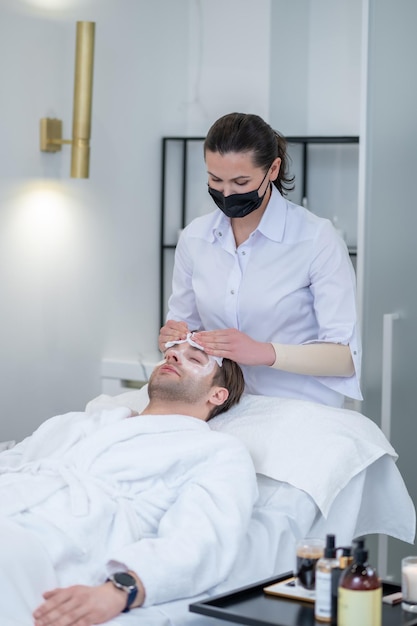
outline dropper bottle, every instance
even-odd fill
[[[358,626],[358,624],[366,624],[366,626],[381,626],[382,620],[382,585],[376,571],[368,562],[368,552],[365,548],[364,538],[360,538],[356,542],[353,562],[342,574],[339,581],[338,598],[338,626]]]
[[[332,570],[338,566],[339,562],[336,556],[335,539],[335,535],[329,533],[326,537],[326,544],[323,556],[318,561],[316,565],[315,610],[315,620],[322,622],[331,622],[331,588]]]

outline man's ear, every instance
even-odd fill
[[[225,388],[224,387],[220,387],[214,386],[211,390],[209,397],[209,403],[210,401],[213,405],[218,406],[222,405],[227,399],[229,395],[229,391]]]

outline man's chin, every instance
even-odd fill
[[[148,385],[148,394],[150,399],[154,398],[166,400],[178,400],[184,397],[184,391],[181,385],[179,385],[179,377],[171,373],[170,375],[166,374],[162,376],[151,378]]]

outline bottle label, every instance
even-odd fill
[[[330,620],[331,616],[331,572],[321,572],[320,570],[316,570],[316,582],[315,615],[319,620]]]
[[[381,587],[373,590],[350,590],[339,586],[338,595],[338,626],[381,626],[382,620],[382,591]]]

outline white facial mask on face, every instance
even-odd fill
[[[165,344],[165,348],[167,349],[175,345],[181,344],[186,342],[190,345],[204,352],[203,347],[197,343],[192,339],[193,333],[188,333],[186,339],[167,342]],[[207,355],[210,362],[216,362],[221,368],[223,360],[224,358],[210,355]]]

